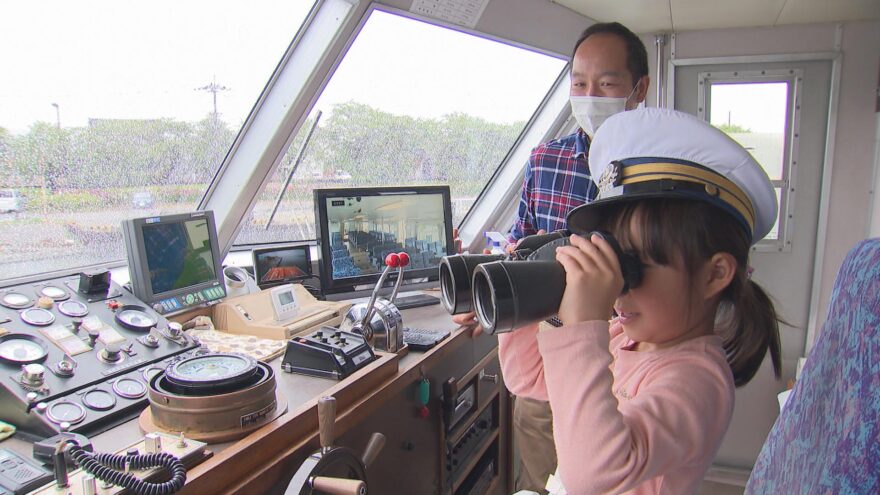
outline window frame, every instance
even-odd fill
[[[229,182],[241,193],[235,198],[236,210],[220,212],[212,205],[218,205],[225,210],[230,201],[224,194],[213,195],[214,183],[209,188],[209,196],[225,198],[223,201],[205,202],[200,208],[215,210],[222,253],[248,250],[255,246],[250,244],[234,245],[242,222],[257,200],[261,189],[270,179],[299,131],[362,29],[375,10],[396,15],[556,58],[566,63],[516,140],[476,198],[472,207],[458,226],[461,238],[475,245],[483,241],[482,232],[510,226],[517,210],[525,164],[531,149],[538,144],[558,136],[562,128],[572,121],[568,101],[568,76],[570,68],[567,55],[516,41],[422,15],[390,5],[376,2],[360,5],[358,0],[350,0],[355,6],[349,11],[346,19],[339,19],[333,38],[319,63],[315,65],[312,79],[321,83],[307,87],[312,96],[297,115],[296,125],[290,128],[282,147],[273,149],[271,155],[274,159],[269,164],[264,155],[255,160],[249,155],[239,161],[251,164],[246,172],[237,171]],[[317,49],[308,45],[315,42],[310,39],[300,39],[301,32],[322,29],[320,19],[313,22],[311,13],[292,45],[291,52]],[[329,1],[348,2],[348,0],[317,0],[313,14],[318,18]],[[243,178],[253,178],[257,173],[260,179],[257,187],[241,187]],[[285,70],[290,63],[287,53],[275,73]],[[263,96],[272,92],[276,85],[274,75]],[[220,173],[228,169],[226,160],[218,172],[219,181],[226,180]],[[260,112],[262,97],[253,113]],[[237,151],[238,138],[229,155]],[[229,219],[220,213],[230,213]],[[289,106],[292,110],[298,100]],[[315,239],[296,241],[309,242]],[[235,158],[227,157],[228,162]]]
[[[359,0],[317,0],[272,75],[209,186],[198,208],[214,210],[221,256],[225,257],[229,252],[240,228],[241,222],[252,208],[259,192],[270,178],[327,82],[353,39],[350,32],[344,47],[338,41],[346,37],[345,29],[352,29],[352,22],[365,7]]]
[[[238,132],[224,158],[194,209],[214,211],[221,259],[225,260],[238,229],[238,224],[250,209],[250,202],[255,200],[256,194],[270,175],[271,167],[280,160],[308,113],[302,110],[303,106],[314,104],[308,98],[314,85],[319,83],[322,72],[316,69],[333,58],[333,49],[343,30],[358,8],[364,9],[362,0],[314,0],[314,4],[299,27]],[[110,269],[113,280],[121,284],[129,281],[128,260],[124,258],[36,273],[0,280],[0,286],[5,287],[93,270]]]
[[[793,68],[788,68],[766,70],[699,72],[698,77],[698,117],[710,123],[711,112],[711,86],[715,84],[787,83],[785,134],[783,140],[783,153],[781,179],[771,181],[775,189],[780,187],[780,193],[778,217],[778,234],[776,239],[763,239],[752,247],[752,251],[765,252],[790,252],[792,248],[797,173],[799,130],[801,113],[800,96],[802,94],[803,70]]]

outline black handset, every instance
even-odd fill
[[[6,449],[0,449],[0,493],[5,490],[16,495],[27,493],[52,481],[54,475],[35,462],[13,451]]]

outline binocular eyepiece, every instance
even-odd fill
[[[507,255],[454,255],[443,257],[440,266],[440,283],[443,304],[451,315],[475,311],[479,322],[485,331],[490,334],[506,332],[554,316],[558,311],[566,285],[564,268],[555,258],[556,247],[569,245],[570,232],[562,230],[547,234],[530,236],[522,239],[516,250]],[[638,257],[630,253],[624,253],[615,239],[608,232],[594,231],[590,235],[597,234],[603,237],[616,252],[624,280],[623,293],[641,284],[642,266]]]

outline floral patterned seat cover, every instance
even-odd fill
[[[837,276],[824,326],[785,407],[775,423],[759,455],[747,485],[746,494],[880,494],[880,237],[862,241],[847,255]]]

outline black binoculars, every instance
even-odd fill
[[[570,232],[565,229],[547,234],[524,237],[511,254],[459,255],[446,256],[441,260],[439,276],[443,303],[450,315],[475,311],[479,322],[485,331],[490,334],[508,332],[529,324],[550,318],[557,314],[566,285],[565,269],[555,258],[556,247],[569,245]],[[588,237],[597,234],[606,240],[616,252],[624,280],[623,293],[640,285],[642,277],[642,264],[636,255],[623,252],[617,241],[608,232],[594,230]]]

